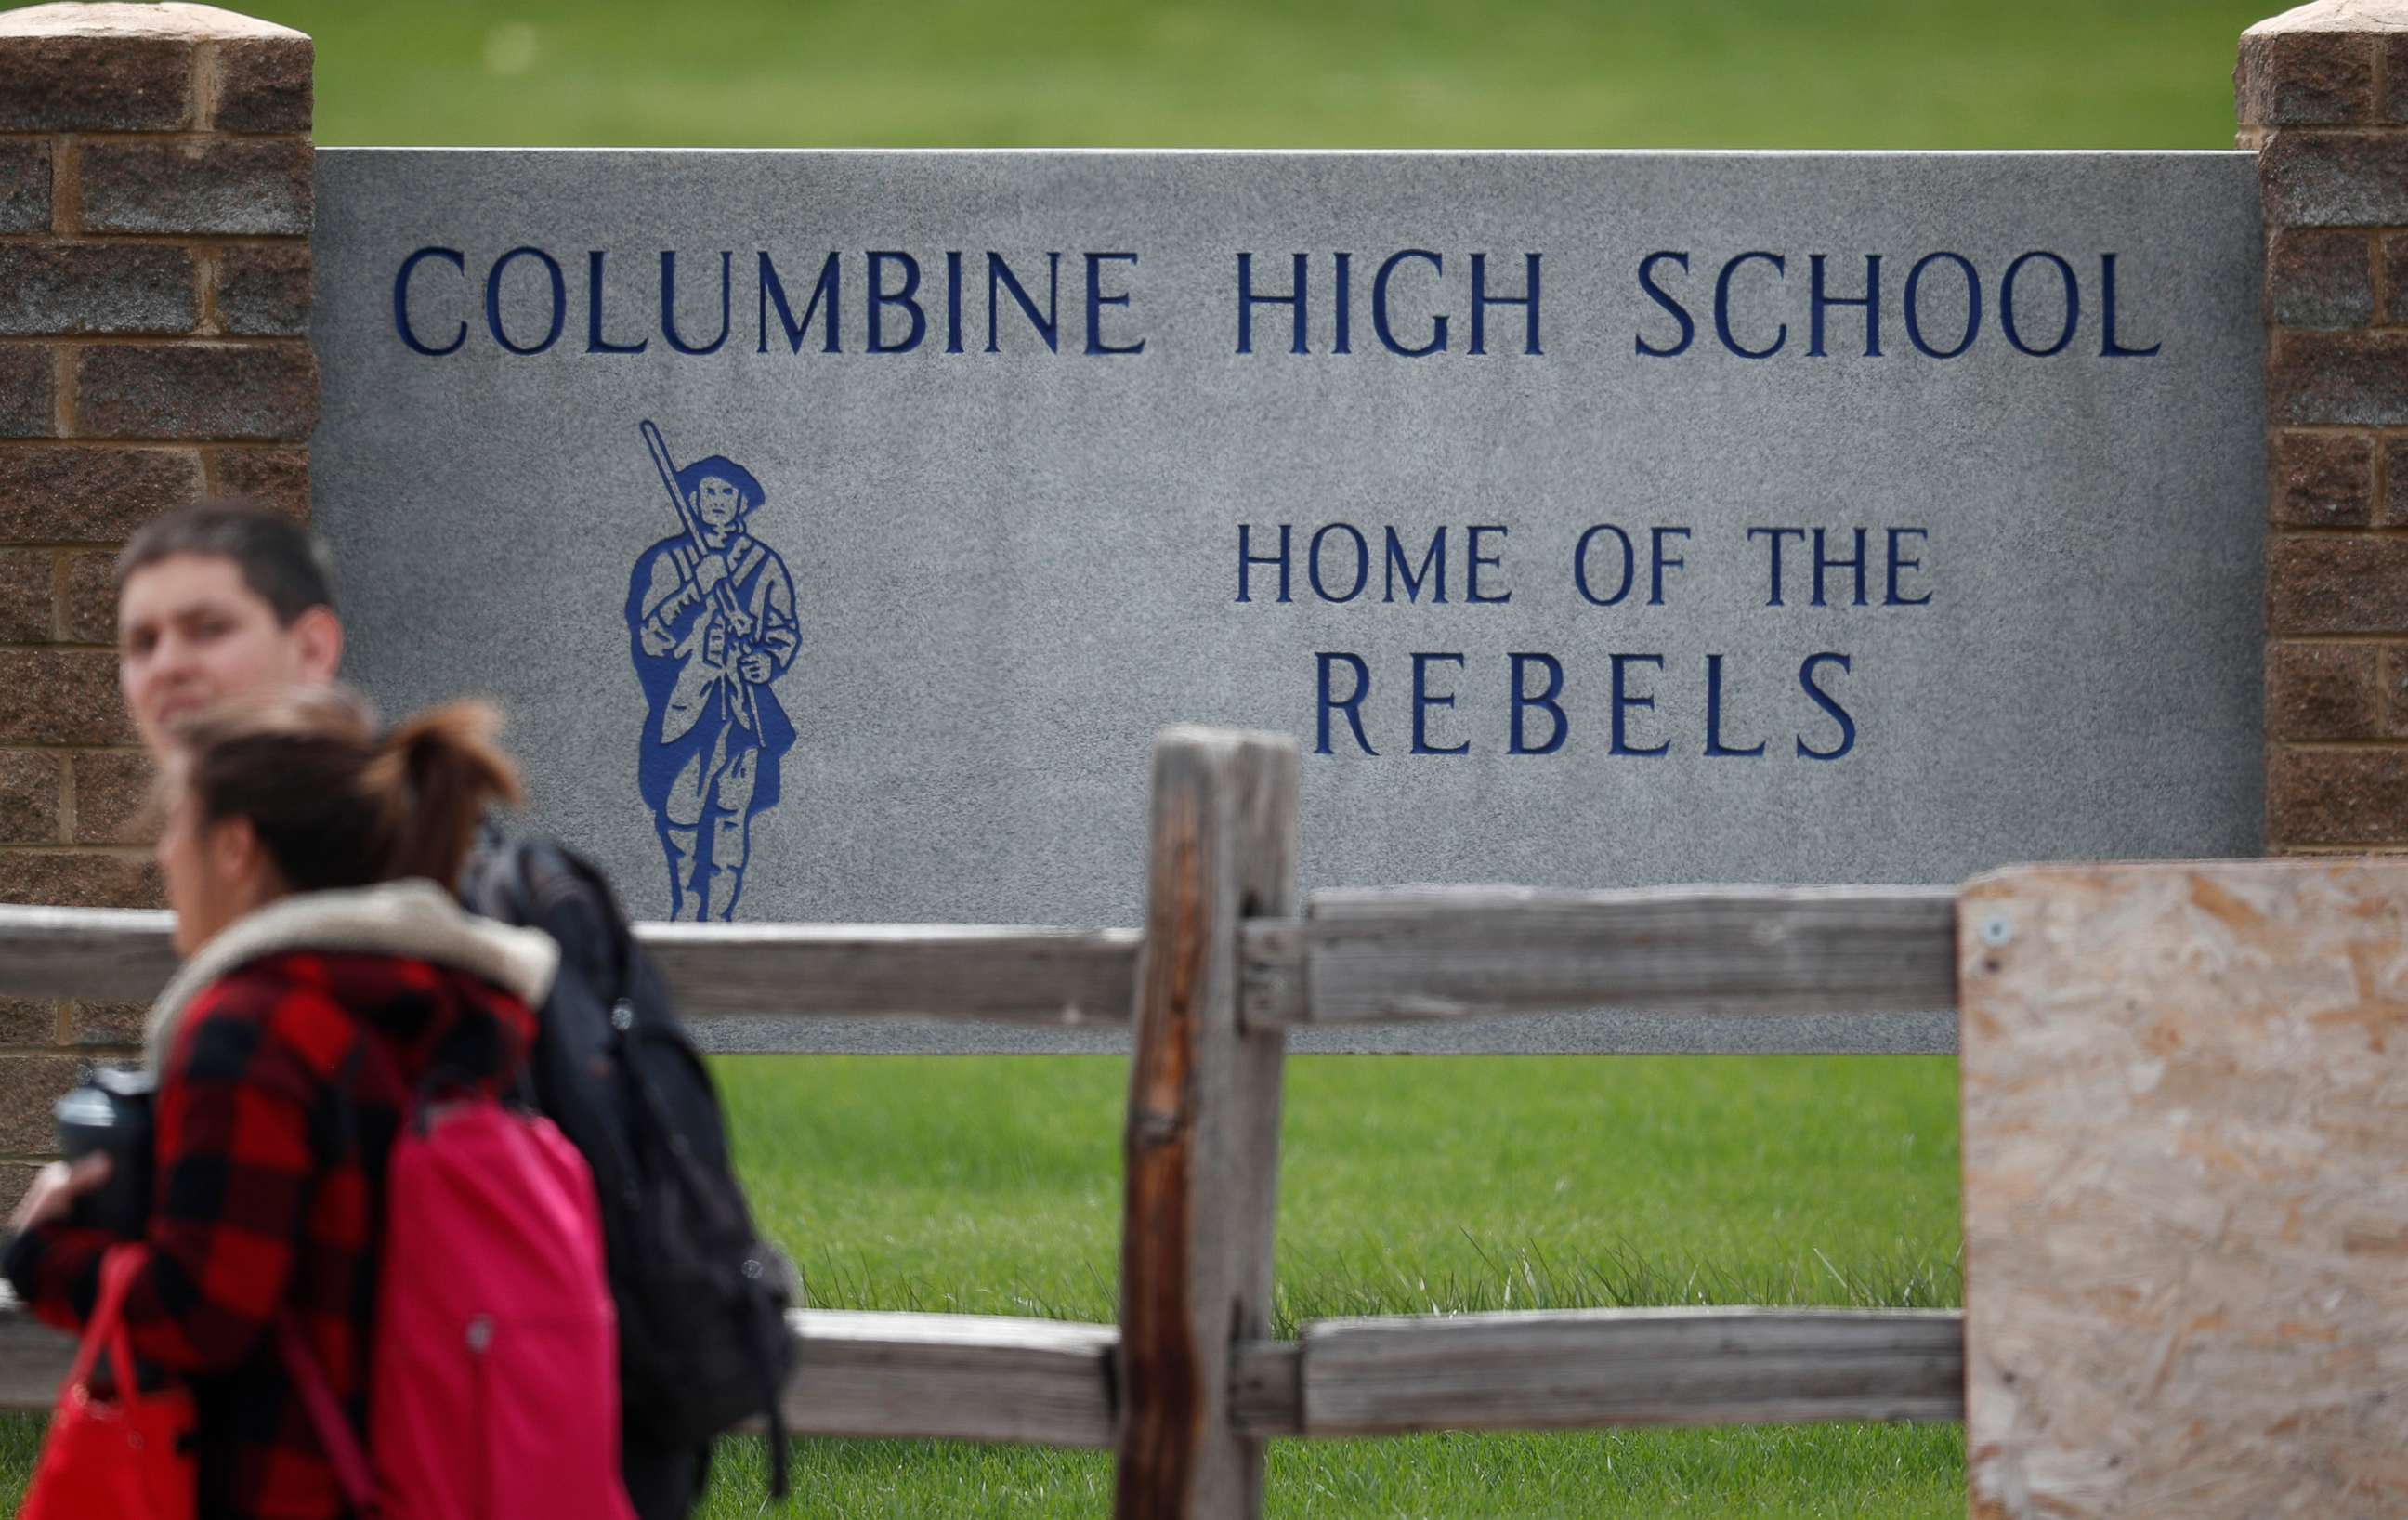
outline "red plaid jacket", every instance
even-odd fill
[[[516,1074],[534,1027],[526,1004],[464,971],[390,955],[286,952],[251,962],[212,982],[190,1004],[164,1071],[157,1109],[156,1175],[148,1266],[131,1288],[125,1312],[136,1355],[190,1380],[200,1409],[200,1514],[211,1517],[341,1517],[348,1513],[332,1470],[278,1358],[271,1330],[280,1313],[293,1310],[356,1424],[363,1413],[388,1154],[415,1093],[430,1077],[496,1092]],[[42,1318],[72,1331],[92,1310],[104,1235],[53,1225],[23,1232],[9,1247],[5,1269]]]

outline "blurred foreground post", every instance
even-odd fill
[[[1129,1111],[1126,1118],[1116,1514],[1120,1520],[1230,1520],[1261,1514],[1265,1443],[1231,1426],[1229,1386],[1235,1343],[1268,1336],[1284,1034],[1278,1028],[1240,1027],[1240,922],[1251,917],[1289,917],[1295,912],[1297,753],[1290,738],[1181,727],[1165,733],[1154,748],[1145,938],[1137,994]]]

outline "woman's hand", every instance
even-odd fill
[[[112,1158],[103,1152],[86,1155],[75,1163],[52,1162],[42,1168],[10,1216],[10,1229],[21,1230],[64,1218],[75,1199],[104,1185],[111,1175]]]

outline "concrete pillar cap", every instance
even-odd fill
[[[2312,0],[2308,3],[2254,24],[2242,35],[2245,37],[2293,32],[2408,32],[2408,0]]]
[[[83,38],[155,37],[202,42],[239,38],[306,37],[301,32],[212,6],[197,4],[54,3],[0,11],[0,36]]]

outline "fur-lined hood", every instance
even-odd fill
[[[512,994],[531,1007],[538,1006],[550,990],[559,959],[558,944],[538,930],[503,925],[471,916],[432,881],[411,880],[359,889],[302,894],[280,899],[233,924],[206,944],[177,972],[153,1007],[145,1025],[145,1066],[155,1074],[163,1069],[185,1012],[195,997],[210,983],[253,961],[294,951],[403,956],[462,971]]]

